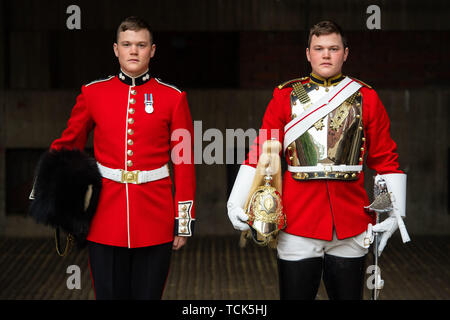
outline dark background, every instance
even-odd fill
[[[152,27],[157,48],[156,55],[149,66],[151,74],[186,91],[194,121],[202,121],[203,132],[209,128],[217,128],[225,134],[225,128],[258,129],[274,87],[287,80],[307,75],[311,71],[304,55],[309,25],[324,19],[333,19],[346,30],[350,48],[350,55],[343,72],[362,80],[377,90],[391,119],[391,133],[398,146],[401,168],[408,172],[407,226],[411,235],[419,234],[450,235],[450,217],[448,208],[449,144],[448,118],[450,75],[450,5],[448,1],[359,1],[287,0],[105,1],[55,1],[19,0],[15,1],[0,1],[0,236],[34,236],[51,234],[48,229],[36,225],[25,216],[35,166],[39,156],[64,129],[81,85],[117,72],[118,65],[112,49],[116,29],[121,20],[130,15],[139,15],[148,21]],[[226,201],[237,169],[236,165],[215,164],[211,165],[200,164],[196,166],[197,179],[197,234],[235,234],[226,214]],[[70,30],[66,27],[67,7],[74,4],[81,8],[81,30]],[[381,10],[381,30],[369,30],[366,25],[368,5],[377,4]],[[372,180],[368,176],[366,183],[370,195]]]

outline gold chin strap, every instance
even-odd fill
[[[61,254],[61,249],[60,232],[59,228],[56,228],[55,231],[55,241],[57,254],[62,257],[66,256],[68,254],[72,247],[74,240],[73,236],[70,234],[67,235],[66,240],[66,244],[63,252]]]
[[[254,228],[250,226],[250,229],[242,232],[240,238],[239,246],[242,248],[246,246],[247,240],[247,239],[251,239],[257,244],[260,246],[267,246],[272,249],[276,249],[277,248],[278,238],[278,233],[275,233],[266,237],[267,236],[261,236]]]

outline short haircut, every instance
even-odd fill
[[[131,16],[126,18],[126,19],[122,21],[117,29],[116,36],[116,41],[118,41],[120,31],[121,32],[123,32],[128,30],[137,31],[144,29],[148,30],[150,35],[150,44],[154,43],[153,42],[153,35],[147,22],[140,18],[135,16]]]
[[[322,35],[326,35],[334,33],[341,35],[342,40],[344,48],[344,49],[348,47],[348,45],[346,37],[342,29],[338,24],[334,22],[329,20],[325,20],[317,23],[310,28],[309,36],[308,41],[308,48],[310,47],[311,41],[312,36],[314,35],[318,37]]]

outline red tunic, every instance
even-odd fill
[[[185,92],[145,75],[134,79],[122,74],[83,86],[71,114],[67,127],[60,138],[52,143],[51,148],[84,149],[89,132],[93,129],[95,158],[101,164],[112,169],[137,170],[153,170],[161,167],[171,160],[171,151],[179,141],[171,141],[172,133],[178,129],[190,133],[190,141],[184,141],[188,148],[193,148],[193,127]],[[173,164],[172,176],[175,186],[175,195],[172,194],[172,181],[170,177],[142,184],[125,184],[103,178],[103,184],[97,211],[92,221],[87,239],[94,242],[110,245],[133,248],[154,245],[173,241],[175,218],[182,214],[180,203],[187,204],[188,221],[187,226],[179,235],[191,235],[191,222],[194,217],[195,174],[192,151],[190,162]],[[145,112],[145,94],[148,100],[152,97],[153,105],[153,113]]]
[[[359,179],[352,181],[330,180],[312,180],[300,181],[293,179],[290,172],[286,171],[283,177],[283,188],[282,192],[283,204],[287,220],[287,226],[285,232],[299,236],[332,241],[334,227],[339,240],[357,235],[366,230],[369,223],[374,223],[373,219],[362,208],[370,203],[364,187],[364,173],[359,174]],[[388,116],[375,90],[364,85],[360,90],[363,98],[363,124],[366,141],[364,146],[365,160],[368,167],[375,170],[377,174],[400,173],[395,142],[391,139],[389,130],[390,124]],[[291,110],[290,97],[292,86],[281,89],[276,88],[273,93],[273,97],[268,106],[263,119],[262,129],[277,129],[274,131],[268,130],[267,137],[260,135],[254,143],[244,164],[255,167],[264,141],[271,138],[275,132],[279,134],[278,140],[284,142],[284,127],[291,119]]]

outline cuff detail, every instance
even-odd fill
[[[193,201],[191,200],[189,201],[183,201],[178,202],[178,215],[175,219],[175,230],[174,234],[180,236],[192,236],[194,229],[195,219],[192,218],[191,213],[193,205]]]

